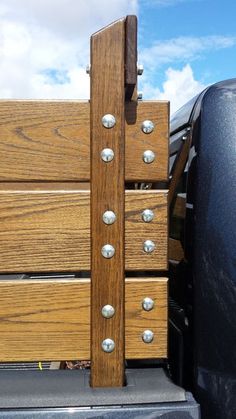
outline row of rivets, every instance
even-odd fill
[[[104,212],[103,217],[103,222],[108,225],[109,225],[113,224],[116,220],[116,216],[114,212],[109,210],[108,210]],[[154,217],[154,215],[153,211],[149,209],[145,209],[142,214],[142,218],[144,222],[148,223],[152,221]]]
[[[115,348],[115,342],[111,338],[107,338],[102,341],[102,348],[104,352],[109,353],[113,352]],[[154,338],[154,334],[153,331],[146,329],[142,334],[142,339],[144,343],[148,343],[147,344],[152,342]]]
[[[110,244],[106,244],[102,247],[101,252],[103,257],[107,259],[108,259],[112,258],[115,254],[115,248]],[[151,253],[154,251],[155,247],[155,243],[151,240],[146,240],[143,244],[143,249],[145,253]]]
[[[116,123],[116,121],[115,117],[111,114],[107,114],[102,117],[102,123],[105,128],[109,129],[114,127]],[[150,134],[154,129],[154,124],[153,122],[149,120],[144,120],[141,126],[142,131],[146,134]],[[140,99],[141,97],[141,92],[140,94]]]
[[[101,347],[103,351],[107,353],[113,352],[115,348],[115,342],[111,338],[107,338],[102,341]],[[107,114],[102,117],[102,123],[105,128],[109,129],[114,127],[116,123],[116,120],[114,116],[110,114]],[[111,244],[107,244],[102,247],[101,253],[103,257],[109,259],[113,257],[115,253],[115,248]],[[116,216],[114,212],[108,210],[103,213],[102,220],[107,225],[112,225],[116,220]],[[102,307],[101,313],[104,318],[109,319],[113,317],[115,313],[115,309],[112,305],[108,304]],[[114,151],[109,148],[104,148],[101,153],[101,158],[105,163],[111,162],[114,158]]]
[[[107,163],[112,161],[114,158],[114,152],[112,149],[108,148],[104,148],[101,152],[101,159],[105,162]],[[143,154],[143,161],[148,164],[152,163],[155,159],[155,154],[154,152],[150,150],[146,150]]]

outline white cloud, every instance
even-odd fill
[[[164,64],[168,64],[172,62],[183,62],[196,60],[198,58],[203,54],[210,51],[232,47],[236,45],[236,37],[224,36],[186,37],[183,36],[163,41],[155,41],[150,47],[142,49],[140,55],[140,59],[144,64],[146,66],[153,69]]]
[[[171,104],[171,115],[182,106],[189,100],[202,91],[206,86],[202,83],[194,78],[193,70],[189,64],[186,64],[181,70],[177,70],[170,68],[165,72],[166,78],[163,84],[162,89],[155,88],[152,84],[146,83],[143,86],[143,90],[145,99],[150,99],[169,100]]]
[[[89,94],[89,78],[85,72],[85,67],[89,60],[89,37],[92,33],[120,17],[137,11],[137,0],[128,1],[124,0],[37,0],[1,0],[0,11],[0,98],[87,98]],[[65,75],[65,83],[57,82],[47,75],[56,71]]]

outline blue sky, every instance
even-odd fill
[[[0,98],[89,98],[89,79],[84,70],[89,58],[89,35],[110,22],[127,14],[134,13],[138,15],[139,23],[139,61],[144,64],[144,74],[139,79],[139,90],[143,90],[144,99],[167,99],[171,101],[172,113],[193,96],[210,84],[223,79],[236,77],[236,27],[235,23],[236,7],[236,0],[85,0],[1,0],[0,7]]]

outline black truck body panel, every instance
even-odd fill
[[[217,418],[232,419],[236,417],[236,354],[235,350],[236,338],[236,252],[235,248],[236,238],[236,79],[216,83],[207,89],[196,99],[183,107],[178,117],[178,112],[174,115],[171,126],[171,130],[174,135],[178,131],[178,119],[179,121],[179,131],[183,126],[191,128],[192,136],[192,142],[188,164],[185,236],[184,248],[188,267],[187,271],[191,278],[193,289],[193,341],[193,393],[200,404],[204,418]]]

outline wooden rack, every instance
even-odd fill
[[[164,189],[135,190],[134,184],[138,182],[167,182],[168,175],[169,102],[137,102],[137,21],[135,16],[126,16],[91,36],[91,102],[71,101],[0,101],[0,268],[2,274],[23,273],[45,274],[45,278],[39,277],[17,280],[7,276],[0,283],[0,362],[13,361],[91,359],[91,386],[124,386],[124,359],[161,358],[167,357],[167,279],[162,272],[167,270],[168,218],[168,191]],[[56,278],[46,275],[51,272],[76,272],[91,271],[91,278]],[[149,343],[145,342],[144,331],[151,331],[154,335]],[[148,209],[152,211],[153,219],[148,223],[143,212]],[[154,304],[150,310],[144,309],[147,296]],[[147,276],[150,271],[157,276]]]

